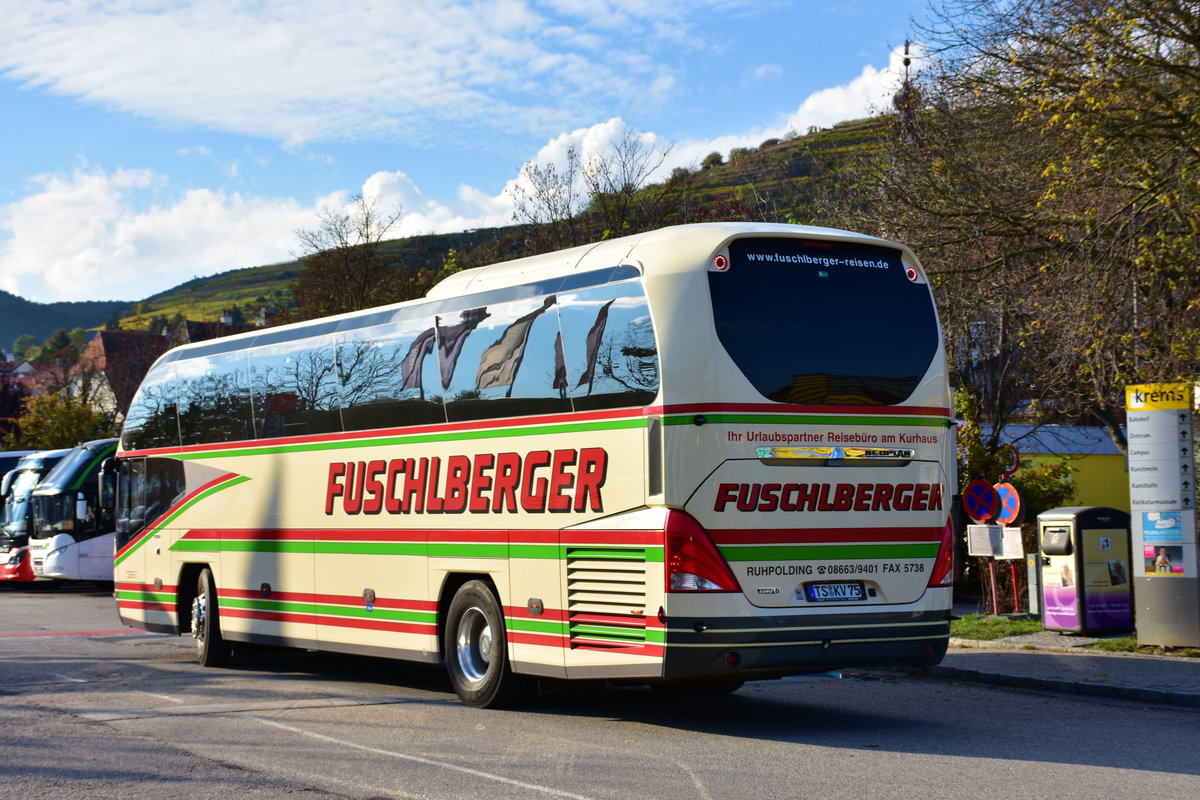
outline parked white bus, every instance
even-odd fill
[[[444,663],[461,700],[481,707],[512,701],[536,679],[597,679],[731,691],[744,681],[860,665],[936,664],[948,643],[952,571],[950,508],[956,484],[952,415],[938,320],[926,277],[913,253],[903,245],[842,231],[788,225],[704,224],[670,228],[454,274],[420,300],[180,347],[167,352],[149,371],[130,408],[119,451],[116,576],[119,613],[126,624],[155,631],[193,632],[201,664],[223,664],[231,642],[253,642]]]
[[[102,463],[116,453],[117,439],[104,439],[85,443],[73,448],[42,480],[31,494],[33,523],[29,546],[33,574],[38,578],[111,582],[113,578],[113,562],[115,531],[111,510],[113,498],[101,498],[98,493],[98,479]]]
[[[28,544],[33,525],[33,518],[31,497],[35,488],[60,460],[69,453],[68,449],[28,452],[18,460],[17,465],[4,475],[0,492],[4,502],[3,523],[0,527],[0,554],[4,556],[0,566],[0,581],[26,582],[35,580]]]

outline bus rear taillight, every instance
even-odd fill
[[[700,524],[688,514],[677,510],[669,510],[665,526],[666,551],[665,555],[666,575],[666,587],[668,592],[741,592],[740,587],[729,566]]]
[[[948,518],[944,530],[938,554],[933,566],[928,587],[932,588],[949,586],[953,583],[954,575],[954,543],[953,538],[954,528],[952,518]]]

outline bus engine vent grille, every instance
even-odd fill
[[[646,643],[645,603],[646,599],[646,552],[643,548],[567,547],[568,624],[571,649],[616,650],[641,649]]]

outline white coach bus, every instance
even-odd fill
[[[179,347],[168,352],[149,371],[130,407],[118,455],[116,582],[120,617],[130,625],[154,631],[192,632],[201,664],[224,664],[231,642],[252,642],[444,663],[460,699],[478,707],[512,702],[539,679],[597,679],[728,692],[744,681],[863,665],[938,663],[948,644],[952,577],[951,499],[956,486],[952,414],[939,325],[926,275],[904,245],[842,231],[796,226],[737,223],[679,226],[454,274],[419,300]]]
[[[116,452],[118,439],[103,439],[83,443],[70,450],[40,482],[31,495],[33,522],[29,545],[33,573],[37,578],[109,582],[113,581],[114,528],[111,513],[112,499],[98,496],[98,478],[103,462]]]

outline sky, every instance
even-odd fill
[[[357,194],[403,213],[392,234],[398,237],[512,224],[512,189],[526,163],[565,165],[567,149],[598,156],[628,131],[669,152],[660,177],[679,166],[696,167],[704,156],[886,110],[902,75],[903,46],[929,0],[376,0],[369,3],[344,0],[0,0],[0,289],[32,301],[139,300],[197,277],[292,259],[304,253],[296,231],[318,228],[321,209],[346,207]]]

